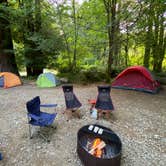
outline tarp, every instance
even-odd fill
[[[58,85],[59,83],[58,79],[56,77],[53,73],[43,73],[39,75],[37,79],[37,83],[36,81],[38,87],[54,87]]]
[[[114,88],[129,89],[141,91],[153,93],[156,93],[158,90],[160,86],[159,82],[154,79],[154,77],[150,71],[146,68],[142,66],[131,66],[133,67],[129,67],[120,73],[115,79],[112,84],[113,89]]]
[[[1,72],[0,75],[0,85],[1,83],[0,87],[2,87],[7,88],[16,86],[21,85],[21,81],[19,77],[16,75],[12,73],[8,72]]]

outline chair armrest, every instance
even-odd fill
[[[57,104],[41,104],[40,107],[47,107],[45,108],[53,107],[57,107]]]
[[[40,116],[39,116],[32,114],[28,113],[28,117],[29,117],[37,121],[39,121],[41,119]]]

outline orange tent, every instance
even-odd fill
[[[12,73],[6,72],[1,72],[0,74],[0,78],[3,78],[3,86],[1,87],[7,88],[15,86],[21,85],[21,81],[19,77],[16,75]]]

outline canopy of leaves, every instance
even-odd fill
[[[24,70],[28,63],[33,66],[42,64],[42,68],[46,67],[53,68],[62,72],[66,72],[71,71],[73,63],[76,57],[76,67],[75,71],[79,71],[90,70],[94,68],[101,71],[105,71],[108,65],[109,51],[109,39],[108,30],[113,24],[111,21],[108,25],[107,11],[106,13],[105,3],[109,2],[111,6],[112,0],[108,1],[104,0],[85,0],[80,3],[75,0],[31,0],[27,1],[19,0],[11,0],[7,6],[0,2],[0,10],[6,10],[7,16],[1,13],[0,16],[10,21],[10,23],[17,62],[20,70]],[[116,30],[116,38],[117,52],[113,57],[114,59],[113,68],[124,68],[131,65],[144,65],[156,71],[166,70],[166,58],[165,53],[166,41],[165,18],[165,2],[161,0],[150,1],[118,0],[116,1],[116,14],[115,18]],[[112,14],[110,10],[110,18]],[[148,53],[147,50],[151,50]],[[157,52],[156,50],[162,50]]]

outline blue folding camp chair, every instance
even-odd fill
[[[73,91],[73,85],[65,85],[63,86],[62,86],[64,94],[65,99],[66,109],[65,113],[69,114],[68,115],[68,119],[69,121],[69,117],[73,114],[71,113],[75,113],[75,116],[76,114],[79,119],[80,117],[80,116],[77,110],[82,106],[82,105],[76,96]]]
[[[2,160],[2,154],[0,152],[0,160]]]
[[[98,95],[97,100],[95,106],[95,107],[98,111],[98,117],[100,117],[102,115],[106,115],[107,117],[108,118],[110,114],[111,111],[115,109],[114,108],[111,98],[110,94],[111,88],[111,87],[106,85],[104,86],[98,86]]]
[[[47,127],[53,124],[55,118],[57,114],[58,113],[52,113],[52,114],[44,112],[42,112],[40,111],[40,107],[46,107],[50,108],[51,107],[55,107],[56,109],[57,104],[42,104],[41,106],[40,101],[40,100],[39,96],[36,97],[26,103],[27,110],[28,112],[27,114],[29,126],[29,134],[31,139],[32,137],[32,133],[31,129],[32,130],[31,126]],[[39,135],[45,139],[45,140],[49,142],[49,141],[40,131]]]

